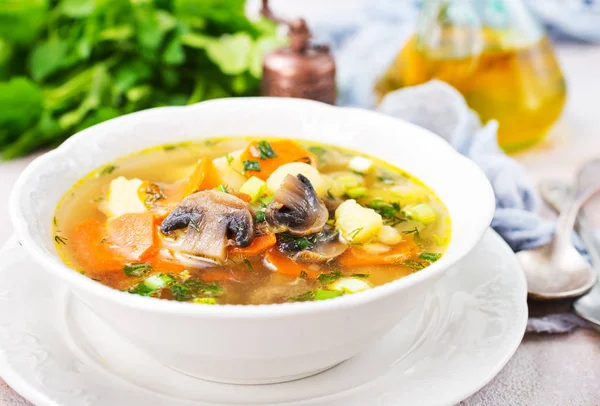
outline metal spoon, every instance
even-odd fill
[[[581,296],[590,290],[596,282],[596,275],[588,261],[576,250],[571,241],[571,236],[578,213],[581,208],[591,197],[600,192],[600,186],[594,186],[588,188],[580,194],[571,194],[566,205],[559,215],[555,234],[550,243],[535,249],[521,251],[517,255],[523,267],[527,279],[529,295],[533,298],[544,300],[561,299]]]
[[[600,327],[600,281],[594,285],[590,292],[575,301],[573,304],[574,309],[579,316]],[[568,184],[560,181],[546,181],[539,184],[540,193],[543,200],[553,209],[558,213],[563,206],[570,191]],[[585,207],[577,218],[577,229],[591,257],[597,273],[600,271],[600,245],[598,240],[594,235],[588,219],[585,215]],[[578,189],[585,181],[586,169],[590,169],[589,164],[584,166],[578,175]],[[598,175],[600,172],[600,161],[598,161],[597,170],[593,171],[594,177],[593,181],[597,182]]]

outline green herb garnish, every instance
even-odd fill
[[[365,279],[370,277],[372,275],[368,274],[360,273],[355,273],[350,275],[352,277]]]
[[[359,228],[353,230],[348,234],[348,238],[349,236],[352,241],[363,229],[363,227],[359,227]]]
[[[310,249],[315,245],[309,239],[305,237],[300,237],[302,238],[298,238],[294,239],[295,242],[297,246],[300,250],[306,250]]]
[[[227,189],[227,186],[223,184],[219,184],[217,188],[220,192],[227,193],[229,193]]]
[[[189,227],[190,227],[196,231],[196,232],[200,233],[200,229],[199,225],[196,220],[192,219],[189,223]]]
[[[157,274],[149,277],[135,286],[129,290],[130,293],[145,296],[156,296],[162,289],[171,285],[177,281],[172,275],[168,274]]]
[[[268,142],[263,140],[258,142],[257,147],[259,154],[260,159],[264,160],[277,157],[277,155],[273,150],[271,146]]]
[[[315,292],[313,291],[309,291],[302,294],[295,296],[287,298],[286,301],[293,302],[299,302],[312,301],[314,298]]]
[[[408,230],[403,232],[403,234],[408,235],[413,234],[413,238],[415,241],[416,242],[420,241],[421,239],[420,233],[417,227],[415,227],[411,230]]]
[[[424,262],[413,260],[406,260],[402,262],[402,266],[403,265],[412,269],[416,270],[420,270],[426,267],[426,264],[422,263]]]
[[[165,199],[164,190],[158,185],[151,183],[149,183],[145,191],[146,195],[145,203],[148,204],[152,204],[158,201],[159,200]]]
[[[229,166],[230,166],[233,161],[234,158],[231,155],[227,154],[226,153],[225,157]]]
[[[59,244],[66,245],[66,243],[68,239],[64,237],[58,236],[60,235],[55,235],[54,237],[54,241]]]
[[[256,222],[264,222],[266,219],[265,215],[265,211],[263,210],[258,210],[255,212],[256,218]]]
[[[246,171],[259,171],[261,170],[259,161],[253,160],[245,160],[243,163],[243,170]]]
[[[177,145],[171,144],[169,145],[165,145],[163,148],[164,151],[171,151],[176,149],[177,147]]]
[[[331,283],[345,275],[339,270],[332,270],[331,272],[327,273],[321,273],[317,278],[317,279],[320,283],[325,285]]]
[[[328,151],[322,147],[318,146],[310,146],[309,145],[308,150],[320,158]]]
[[[197,280],[190,279],[184,282],[185,285],[199,294],[213,297],[222,295],[224,292],[223,288],[217,283],[215,282],[208,283]]]
[[[183,283],[176,282],[168,286],[172,294],[174,299],[178,301],[188,301],[194,298],[195,296],[191,289]]]
[[[134,277],[138,277],[143,276],[147,274],[152,270],[152,265],[145,263],[131,263],[127,264],[123,267],[123,271],[127,276]]]
[[[244,261],[243,261],[249,269],[251,271],[253,271],[253,267],[251,263],[248,259],[244,259]]]
[[[419,258],[423,259],[430,262],[434,262],[438,260],[441,256],[441,254],[440,253],[436,253],[424,252],[419,255]]]
[[[395,180],[389,175],[387,174],[383,174],[379,176],[377,176],[377,180],[387,185],[391,185],[395,184]]]
[[[374,210],[381,215],[384,219],[388,219],[392,218],[401,212],[401,208],[398,202],[387,203],[384,201],[379,199],[375,199],[366,204],[366,207],[370,208]]]
[[[110,164],[109,164],[100,169],[98,173],[100,175],[105,175],[112,174],[118,167],[114,165]]]

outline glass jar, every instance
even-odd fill
[[[387,92],[404,87],[420,84],[435,78],[449,83],[462,93],[470,107],[478,113],[483,122],[493,118],[499,121],[498,142],[505,151],[514,151],[533,145],[544,137],[551,126],[559,117],[564,105],[566,94],[565,82],[551,45],[542,28],[528,11],[521,0],[425,0],[416,32],[409,40],[389,68],[378,81],[375,90],[380,100]]]

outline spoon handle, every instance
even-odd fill
[[[547,205],[557,213],[560,213],[572,192],[571,189],[567,183],[559,180],[543,180],[538,186],[539,191],[542,198]],[[585,210],[581,210],[576,220],[576,228],[591,256],[594,264],[600,264],[600,243],[596,238],[589,220],[586,215]]]
[[[600,192],[600,184],[595,184],[597,185],[588,186],[583,192],[574,194],[572,193],[564,209],[561,211],[557,221],[556,231],[553,244],[559,250],[563,247],[567,248],[572,246],[571,239],[571,234],[581,207],[593,197]]]

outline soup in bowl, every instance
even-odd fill
[[[99,316],[112,329],[161,362],[188,375],[235,384],[279,382],[313,374],[349,358],[387,332],[414,307],[436,297],[434,287],[441,276],[476,245],[489,225],[494,209],[493,191],[481,171],[435,135],[405,122],[363,110],[333,107],[304,100],[259,98],[212,101],[182,108],[161,108],[125,116],[87,129],[30,165],[17,182],[11,201],[12,219],[20,241],[42,268],[65,282],[78,300]],[[419,326],[405,334],[415,337]]]
[[[76,271],[107,286],[137,295],[202,304],[267,304],[331,299],[365,290],[423,270],[441,257],[451,238],[450,219],[441,201],[423,184],[398,168],[372,157],[335,146],[284,139],[235,137],[159,146],[106,164],[82,179],[64,196],[53,219],[55,245],[65,262]]]

